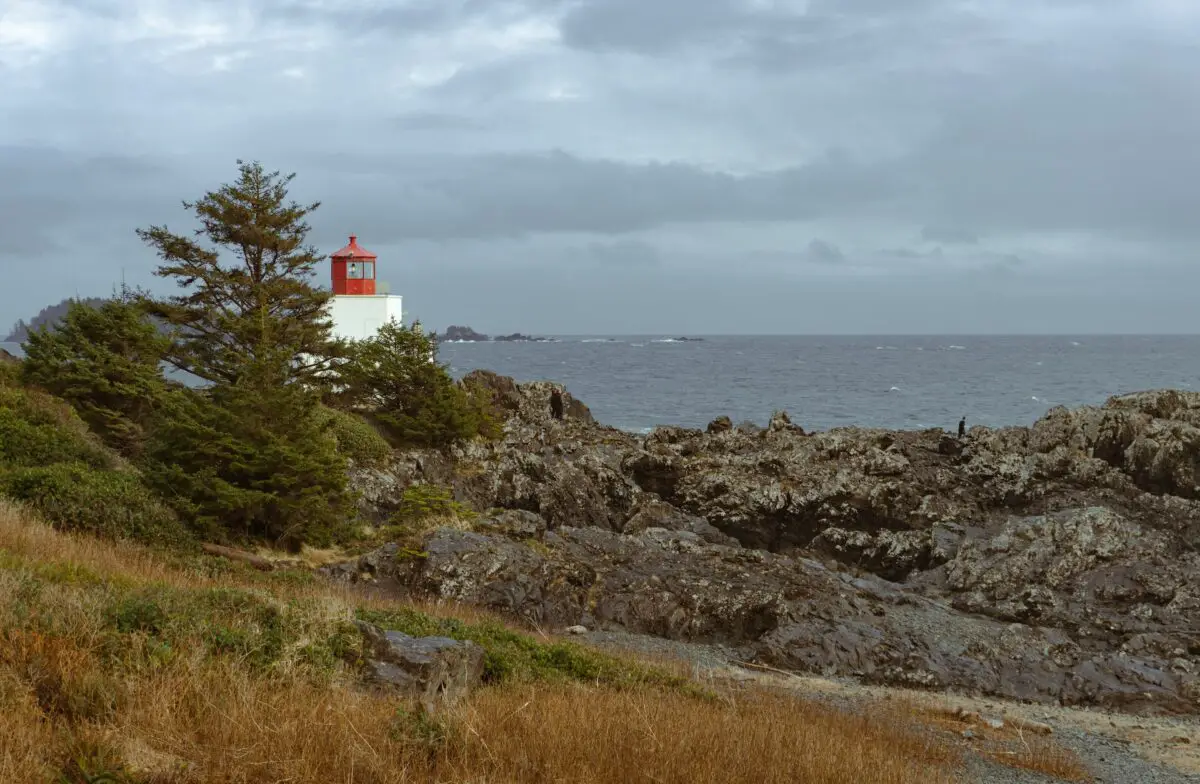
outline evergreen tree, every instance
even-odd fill
[[[328,428],[327,416],[314,395],[302,385],[280,383],[287,370],[281,358],[275,358],[276,367],[246,367],[238,384],[218,384],[206,390],[184,389],[173,391],[155,426],[147,449],[146,478],[204,537],[264,539],[293,551],[303,544],[325,545],[339,536],[352,516],[347,487],[346,462]],[[254,364],[271,363],[269,357]]]
[[[95,305],[80,301],[72,302],[61,320],[53,326],[30,331],[25,346],[26,358],[21,366],[24,381],[42,388],[72,404],[85,422],[110,446],[127,456],[135,457],[140,453],[152,412],[165,393],[166,383],[161,370],[161,363],[171,343],[161,335],[134,298],[126,291],[120,296]]]
[[[157,276],[175,280],[185,293],[150,303],[151,312],[176,329],[176,340],[166,359],[174,366],[213,383],[237,383],[248,368],[245,358],[258,359],[284,351],[291,353],[290,370],[285,381],[321,382],[332,358],[341,354],[341,344],[330,337],[331,322],[324,309],[331,293],[311,286],[321,255],[305,243],[309,228],[306,219],[320,204],[301,205],[288,199],[287,186],[295,176],[265,171],[260,164],[239,162],[238,182],[208,193],[200,201],[182,203],[200,220],[195,239],[170,232],[164,225],[138,230],[139,237],[157,251],[163,262],[156,270]],[[197,239],[207,238],[208,247]],[[233,262],[221,255],[223,249]]]
[[[212,248],[158,226],[138,233],[164,259],[156,274],[176,280],[185,293],[149,304],[153,312],[172,328],[174,341],[168,362],[212,384],[205,391],[179,390],[156,423],[147,453],[147,477],[191,522],[212,535],[227,531],[245,537],[264,537],[293,549],[306,542],[325,542],[350,516],[345,464],[328,432],[328,416],[317,416],[328,367],[344,348],[330,337],[331,324],[324,309],[330,295],[310,285],[320,256],[304,243],[309,229],[305,219],[318,205],[302,206],[287,200],[287,178],[239,161],[239,180],[184,206],[195,213],[202,225],[195,235],[206,238]],[[219,249],[235,260],[225,265]]]
[[[446,366],[436,361],[436,341],[433,336],[424,334],[418,323],[409,328],[391,321],[372,338],[353,345],[352,360],[340,367],[341,397],[352,404],[365,408],[395,441],[405,445],[442,446],[483,434],[491,435],[495,426],[484,404],[452,379]]]

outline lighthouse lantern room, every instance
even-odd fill
[[[378,256],[358,246],[356,235],[351,235],[347,246],[331,255],[333,291],[335,295],[372,295],[376,293],[375,284],[375,264]]]
[[[329,299],[328,311],[332,321],[334,337],[355,340],[368,339],[375,336],[383,325],[391,321],[402,323],[402,298],[397,295],[376,293],[376,255],[359,246],[355,235],[350,235],[348,245],[330,256],[333,297]]]

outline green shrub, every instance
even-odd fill
[[[474,518],[477,514],[464,504],[454,500],[451,490],[436,485],[418,484],[406,488],[403,492],[396,511],[392,517],[393,524],[417,523],[431,518],[442,517]]]
[[[407,446],[442,447],[483,435],[492,435],[496,432],[495,421],[487,416],[482,397],[472,395],[451,377],[446,366],[436,361],[436,342],[416,325],[409,327],[389,322],[374,337],[354,344],[349,361],[338,366],[340,397],[346,404],[370,410],[372,417],[396,443]]]
[[[338,451],[359,465],[374,466],[385,463],[392,453],[391,448],[386,439],[368,422],[360,416],[349,412],[333,409],[326,409],[327,424],[337,444]]]
[[[22,467],[0,472],[0,493],[28,504],[39,512],[47,522],[63,530],[81,531],[114,539],[129,539],[152,544],[179,545],[189,541],[188,533],[175,514],[144,484],[137,473],[92,468],[82,463],[56,463],[43,467]]]
[[[113,468],[117,462],[89,432],[86,425],[67,404],[45,393],[20,387],[0,378],[0,468],[19,466],[38,467],[63,462],[80,462],[98,468]]]
[[[71,303],[63,319],[52,328],[29,332],[25,348],[26,357],[21,365],[23,379],[69,402],[93,430],[106,444],[127,456],[135,456],[140,452],[150,414],[165,392],[166,383],[159,365],[171,342],[147,317],[142,307],[129,296],[106,300],[96,307],[79,301]]]

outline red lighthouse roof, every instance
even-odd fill
[[[356,235],[350,235],[348,245],[332,254],[330,258],[343,259],[376,259],[377,255],[370,252],[358,245]]]

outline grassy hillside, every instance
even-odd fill
[[[944,780],[949,753],[929,736],[886,721],[846,716],[781,696],[762,693],[703,695],[698,686],[664,671],[563,643],[535,640],[482,616],[436,617],[418,607],[361,600],[353,594],[297,573],[264,573],[197,556],[168,556],[144,546],[55,531],[19,505],[1,504],[0,509],[0,674],[0,781],[175,783],[192,782],[734,782],[935,782]],[[446,632],[480,641],[489,651],[489,681],[466,705],[435,720],[424,717],[396,698],[359,687],[353,654],[362,645],[351,624],[356,615],[414,631]]]

